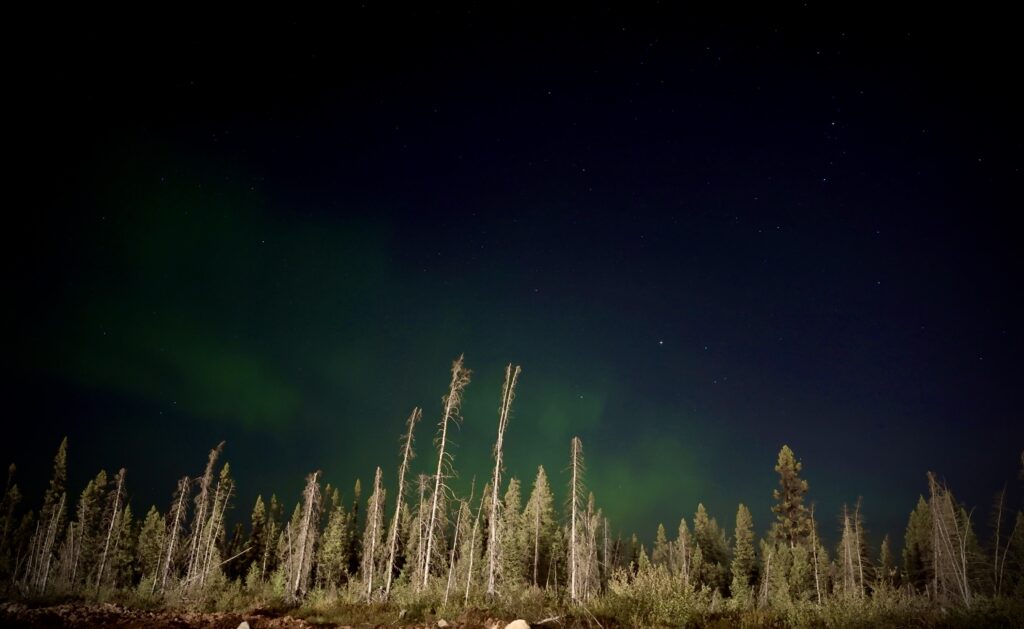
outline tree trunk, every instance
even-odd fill
[[[386,572],[386,581],[384,593],[385,599],[389,594],[393,579],[394,566],[397,547],[399,522],[401,517],[401,509],[404,498],[404,480],[410,461],[414,454],[412,448],[414,428],[422,413],[421,409],[417,407],[412,412],[407,421],[408,430],[403,447],[403,457],[399,472],[395,511],[389,534],[389,554]]]
[[[441,422],[441,431],[438,460],[435,479],[435,485],[431,507],[424,561],[423,577],[420,587],[425,588],[429,578],[432,549],[438,513],[438,502],[442,489],[447,489],[443,481],[447,435],[449,421],[458,421],[458,416],[462,391],[469,382],[470,372],[463,368],[463,356],[461,356],[454,362],[451,371],[452,375],[448,393],[445,398],[444,410]]]

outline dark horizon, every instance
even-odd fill
[[[16,202],[5,267],[14,297],[6,315],[15,346],[4,383],[10,406],[0,462],[16,462],[26,507],[38,508],[53,452],[68,434],[71,498],[101,469],[127,468],[134,509],[166,508],[177,477],[201,472],[207,451],[222,439],[240,488],[232,518],[245,522],[257,492],[295,504],[305,475],[317,468],[350,499],[354,479],[368,483],[377,464],[393,488],[402,424],[414,406],[423,407],[415,472],[431,467],[431,439],[451,361],[462,352],[472,371],[455,461],[460,490],[487,474],[505,363],[524,366],[507,438],[507,473],[528,486],[542,463],[561,502],[571,436],[583,438],[591,488],[617,530],[649,543],[660,521],[671,531],[701,503],[731,532],[738,502],[750,506],[757,531],[768,530],[778,448],[788,443],[802,461],[823,536],[835,540],[839,507],[860,497],[874,545],[887,532],[896,546],[931,469],[970,507],[983,541],[993,495],[1006,485],[1014,507],[1022,504],[1018,473],[1024,436],[1018,401],[1022,268],[1015,222],[1021,191],[1021,98],[1014,88],[1018,53],[1008,20],[895,14],[868,22],[795,6],[729,23],[658,8],[643,15],[613,8],[541,17],[458,10],[392,14],[374,9],[345,9],[337,21],[283,18],[275,24],[172,21],[129,31],[93,23],[56,25],[19,52],[14,128]]]

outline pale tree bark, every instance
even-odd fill
[[[468,604],[473,571],[473,565],[475,557],[475,543],[479,526],[479,522],[483,507],[484,500],[486,493],[486,486],[482,493],[478,507],[471,534],[469,553],[469,560],[468,564],[464,604]]]
[[[160,588],[161,592],[166,590],[167,582],[173,560],[174,547],[178,537],[180,529],[184,516],[185,501],[189,493],[189,489],[190,479],[186,476],[179,480],[177,489],[178,497],[172,518],[171,531],[165,556],[164,565],[160,582]],[[154,590],[157,584],[154,581]]]
[[[1002,576],[1003,572],[1000,566],[1000,539],[1006,490],[1005,486],[997,495],[996,502],[995,525],[995,546],[993,556],[993,595],[997,598],[1001,597]]]
[[[432,499],[424,560],[424,565],[421,588],[425,588],[429,578],[435,531],[437,527],[439,514],[439,500],[443,491],[448,492],[447,485],[443,480],[451,466],[451,454],[446,452],[448,427],[450,423],[458,423],[460,418],[461,398],[463,391],[470,381],[471,372],[462,365],[464,357],[460,355],[453,363],[451,370],[451,379],[448,392],[444,399],[444,408],[440,425],[439,452],[435,478],[435,484]]]
[[[220,481],[218,483],[206,539],[203,565],[199,574],[199,584],[201,588],[205,587],[206,579],[212,569],[222,564],[223,562],[213,565],[216,543],[219,538],[224,527],[225,513],[234,489],[234,483],[227,474],[229,466],[225,464]]]
[[[210,506],[209,490],[213,480],[213,471],[217,460],[225,445],[223,441],[210,451],[207,464],[200,482],[199,493],[196,499],[196,510],[193,522],[193,529],[189,544],[189,556],[186,574],[186,581],[191,582],[195,577],[200,565],[205,547],[203,543]]]
[[[386,582],[384,592],[385,599],[389,594],[393,580],[394,565],[397,549],[399,524],[401,516],[401,510],[404,498],[404,481],[410,461],[414,458],[413,443],[413,434],[415,425],[421,417],[422,413],[421,409],[417,407],[412,412],[407,420],[407,433],[402,447],[403,453],[402,461],[399,470],[395,510],[389,533],[389,552],[386,573]]]
[[[372,599],[374,572],[377,561],[378,550],[377,546],[383,519],[384,493],[381,482],[382,471],[379,465],[376,469],[373,488],[367,511],[367,519],[366,532],[364,536],[363,563],[363,575],[367,583],[366,595],[368,604]]]
[[[816,524],[814,518],[814,506],[813,503],[810,510],[811,528],[811,534],[812,554],[814,569],[815,587],[818,605],[821,605],[822,599],[819,574],[818,553],[818,543],[816,537]]]
[[[449,562],[449,572],[445,590],[444,600],[443,604],[447,607],[449,595],[453,580],[455,571],[455,557],[459,539],[458,535],[462,521],[462,516],[467,504],[467,501],[461,501],[456,520],[452,545],[451,554]],[[471,489],[469,500],[471,503],[475,487]]]
[[[956,508],[951,495],[947,488],[939,483],[934,474],[929,473],[930,498],[929,505],[932,517],[933,535],[933,588],[935,596],[948,599],[951,591],[955,593],[957,602],[961,603],[966,607],[970,607],[973,601],[968,572],[968,528],[970,524],[970,514],[966,514],[966,520],[961,523],[961,515]]]
[[[578,535],[579,503],[582,486],[582,443],[578,437],[574,437],[571,441],[571,468],[570,527],[569,552],[570,558],[569,562],[570,578],[570,596],[573,601],[578,601],[580,597],[579,586],[579,556],[580,552]]]
[[[319,512],[320,490],[318,480],[320,472],[316,471],[309,475],[303,495],[303,517],[301,521],[301,529],[296,536],[295,565],[291,590],[294,599],[299,599],[305,591],[305,587],[311,565],[311,558],[316,536],[316,523],[319,518]]]
[[[117,521],[126,470],[122,467],[117,474],[117,484],[113,500],[113,504],[109,524],[100,562],[97,570],[96,589],[100,590],[109,550],[111,538]]]
[[[44,593],[46,589],[50,571],[53,545],[56,540],[57,530],[59,526],[60,519],[63,515],[64,505],[66,501],[66,493],[63,493],[58,508],[51,520],[43,546],[41,558],[46,561],[40,561],[39,566],[42,572],[38,575],[39,587],[39,592]]]
[[[507,427],[511,406],[515,393],[515,387],[521,370],[520,366],[514,366],[510,362],[506,368],[499,417],[498,431],[494,451],[495,464],[492,482],[492,494],[488,541],[488,579],[487,592],[490,596],[496,593],[496,569],[500,544],[498,520],[498,513],[500,509],[499,491],[501,478],[504,433]]]
[[[863,550],[861,544],[861,517],[860,513],[861,503],[861,498],[858,498],[855,509],[854,520],[854,541],[856,553],[857,568],[859,576],[858,589],[858,595],[862,600],[865,594],[864,581],[863,558]]]

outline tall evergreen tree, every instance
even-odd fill
[[[106,472],[102,470],[87,484],[79,499],[76,510],[75,533],[78,539],[71,543],[73,555],[70,559],[70,568],[69,583],[73,586],[81,582],[91,581],[94,576],[94,571],[98,569],[101,548],[104,536],[102,528],[103,510],[107,490],[108,480]]]
[[[896,570],[894,566],[891,548],[890,538],[887,533],[883,538],[880,548],[880,552],[878,566],[878,581],[890,585],[894,582]]]
[[[665,527],[663,523],[659,523],[657,528],[655,540],[650,559],[651,563],[657,566],[668,566],[670,557],[670,550]]]
[[[317,552],[317,582],[320,587],[330,589],[340,587],[347,576],[349,563],[349,541],[348,526],[349,520],[336,488],[327,499],[328,521],[319,544]]]
[[[779,453],[775,470],[779,475],[779,489],[773,490],[773,497],[777,504],[772,507],[777,520],[773,528],[773,538],[792,547],[807,541],[810,535],[810,522],[809,513],[803,501],[808,490],[808,482],[800,478],[802,463],[798,461],[788,445],[784,445]]]
[[[164,519],[154,504],[148,511],[140,529],[136,546],[137,566],[142,578],[149,578],[156,579],[161,561],[161,552],[166,542],[167,532]]]
[[[752,516],[746,505],[740,504],[737,511],[734,535],[734,547],[731,568],[732,579],[730,589],[731,595],[740,607],[748,607],[752,601],[750,587],[756,578],[756,556],[754,546],[754,537]]]
[[[139,529],[135,521],[130,504],[126,503],[117,516],[113,533],[110,550],[109,584],[116,588],[128,588],[134,583],[138,576],[138,564],[136,549],[138,545]]]
[[[909,517],[905,533],[902,555],[904,581],[919,591],[924,591],[930,580],[931,573],[929,568],[932,554],[932,520],[929,505],[923,496],[919,496],[918,502]]]
[[[544,468],[540,465],[524,513],[524,527],[527,531],[527,553],[530,559],[531,567],[530,572],[533,586],[546,582],[550,563],[551,544],[557,527],[554,517],[553,497]]]
[[[267,510],[262,495],[258,495],[250,516],[250,532],[248,544],[248,551],[245,557],[245,571],[247,583],[251,585],[262,580],[262,560],[268,544],[267,533]]]
[[[698,573],[700,583],[724,592],[728,586],[728,541],[724,530],[720,528],[715,518],[710,518],[701,502],[694,517],[694,540],[701,553],[702,560]]]
[[[520,510],[521,502],[520,481],[514,477],[509,480],[508,487],[503,499],[499,525],[500,532],[499,581],[503,590],[508,592],[519,588],[525,580],[526,555],[525,550],[525,539],[522,514]]]

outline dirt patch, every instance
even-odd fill
[[[242,621],[246,621],[252,629],[310,629],[316,627],[340,627],[332,624],[313,624],[301,619],[285,616],[275,617],[258,613],[206,613],[182,611],[149,611],[133,609],[113,604],[90,605],[70,604],[34,608],[18,603],[0,603],[0,627],[62,627],[91,628],[108,627],[124,629],[189,629],[193,628],[236,629]]]

